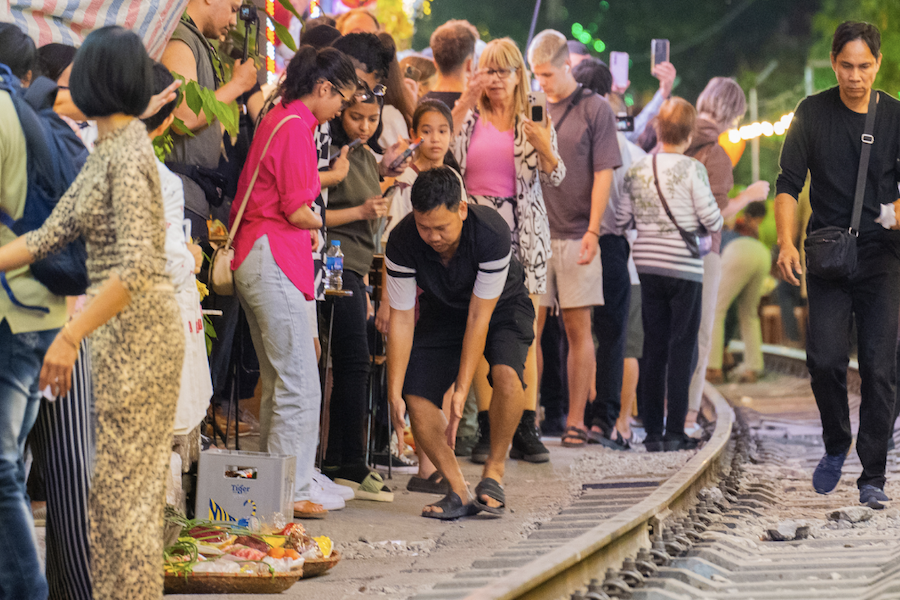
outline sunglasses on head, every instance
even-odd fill
[[[386,86],[379,84],[370,89],[367,83],[360,79],[358,82],[358,89],[354,96],[357,101],[365,103],[370,103],[374,101],[382,102],[386,91]]]

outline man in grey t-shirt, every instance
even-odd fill
[[[536,36],[529,49],[528,56],[533,72],[548,98],[548,110],[558,135],[560,154],[568,169],[566,179],[557,187],[545,186],[544,195],[550,227],[552,255],[548,262],[548,290],[542,298],[538,326],[540,333],[548,311],[558,300],[569,344],[568,371],[569,395],[569,411],[562,443],[567,446],[582,446],[588,443],[590,432],[585,429],[584,413],[595,365],[594,347],[591,332],[591,309],[604,303],[603,270],[600,253],[601,222],[608,203],[614,168],[621,166],[621,156],[616,138],[615,119],[611,108],[604,99],[579,85],[573,77],[566,38],[555,30],[545,30]],[[598,433],[590,436],[591,441],[611,445],[607,438]]]

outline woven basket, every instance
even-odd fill
[[[340,553],[336,551],[328,559],[306,560],[301,570],[271,575],[259,575],[228,573],[201,573],[186,575],[165,574],[165,593],[170,594],[278,594],[288,589],[301,578],[307,578],[319,575],[330,569],[340,561]]]

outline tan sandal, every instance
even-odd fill
[[[325,509],[321,505],[309,501],[299,501],[294,503],[294,518],[303,519],[322,519],[326,517],[329,511]]]

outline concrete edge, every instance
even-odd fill
[[[764,355],[766,354],[783,358],[795,360],[801,362],[805,365],[807,357],[805,349],[799,348],[795,348],[771,344],[762,344],[761,348]],[[729,343],[728,350],[743,353],[745,347],[743,342],[739,340],[733,340]],[[857,359],[850,358],[848,368],[854,371],[858,371],[859,367]]]
[[[622,557],[633,552],[629,544],[621,544],[627,536],[633,538],[635,544],[647,546],[648,536],[647,530],[650,520],[665,512],[674,505],[703,478],[703,482],[715,473],[729,442],[735,418],[734,411],[722,395],[710,383],[705,383],[704,394],[706,400],[712,404],[716,415],[716,424],[711,438],[697,454],[690,459],[681,470],[644,500],[578,537],[484,587],[476,590],[466,596],[465,600],[509,600],[528,596],[555,578],[565,578],[568,570],[578,571],[577,587],[562,593],[570,593],[582,587],[587,578],[602,576],[597,562],[618,566]],[[594,556],[590,570],[592,574],[584,578],[579,565]],[[545,590],[539,597],[550,598],[558,596],[560,590]]]

